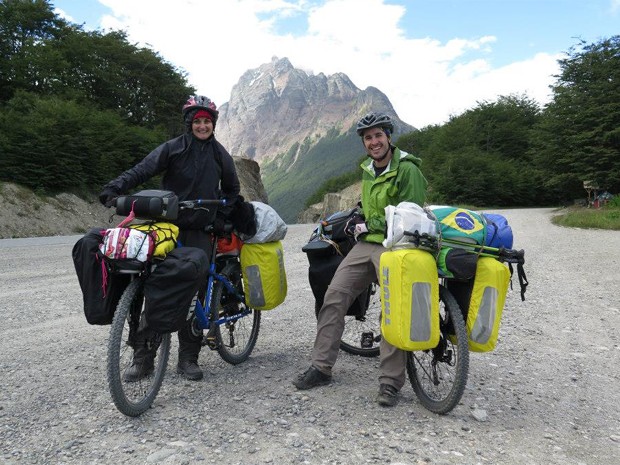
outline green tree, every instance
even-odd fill
[[[103,184],[140,160],[164,138],[161,132],[128,125],[115,112],[99,110],[90,105],[82,105],[55,97],[43,97],[19,91],[0,115],[0,133],[5,135],[0,140],[0,179],[19,183],[36,190],[48,192],[70,191],[79,193],[99,189]]]
[[[64,70],[59,70],[63,86],[73,95],[78,88],[84,98],[105,109],[116,109],[120,116],[130,123],[151,128],[160,125],[171,135],[180,131],[180,109],[188,96],[196,91],[186,83],[186,75],[165,61],[156,53],[146,48],[140,48],[128,43],[124,32],[115,31],[105,34],[98,32],[86,33],[76,28],[57,42],[64,59]]]
[[[1,0],[0,5],[0,102],[9,100],[17,89],[34,90],[37,83],[37,79],[41,77],[38,72],[37,59],[46,48],[45,44],[58,38],[67,24],[55,15],[46,1],[42,0]]]
[[[559,61],[561,71],[553,88],[554,98],[545,110],[544,116],[536,135],[533,149],[536,161],[540,169],[546,171],[545,187],[559,199],[566,200],[584,196],[583,181],[594,181],[604,188],[613,192],[620,192],[620,35],[591,44],[581,42],[570,49],[567,57]]]
[[[133,165],[163,140],[178,134],[183,130],[180,108],[194,88],[187,84],[185,73],[178,70],[153,51],[129,43],[124,32],[86,32],[79,26],[71,25],[54,14],[50,2],[41,0],[0,0],[0,179],[17,182],[35,189],[48,192],[98,190],[103,183]]]
[[[537,177],[529,161],[529,146],[532,132],[540,120],[540,109],[534,101],[525,96],[503,96],[494,102],[480,102],[476,107],[450,119],[445,125],[430,126],[403,136],[396,142],[399,147],[423,159],[422,170],[429,182],[429,201],[434,203],[465,204],[479,206],[521,206],[532,205],[538,203],[540,186],[536,183]]]

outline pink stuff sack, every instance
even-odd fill
[[[99,248],[100,252],[107,258],[117,260],[132,259],[144,262],[150,259],[154,250],[156,238],[153,237],[153,233],[146,233],[135,229],[120,227],[105,230],[103,240]]]

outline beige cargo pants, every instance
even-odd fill
[[[340,342],[344,329],[345,317],[348,309],[356,297],[373,282],[378,280],[380,256],[386,250],[381,244],[362,242],[356,244],[340,264],[326,292],[323,305],[318,316],[316,337],[312,355],[312,365],[325,374],[330,374],[338,356]],[[406,359],[406,352],[398,349],[388,343],[382,338],[380,344],[380,369],[379,384],[388,384],[400,390],[405,383]]]

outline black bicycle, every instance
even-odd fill
[[[306,253],[309,261],[309,280],[315,300],[315,313],[317,317],[323,303],[323,297],[333,277],[338,266],[356,242],[344,233],[344,228],[347,221],[355,211],[354,209],[335,214],[320,222],[313,232],[307,244],[302,247],[302,251]],[[349,309],[345,318],[345,327],[340,343],[340,348],[344,351],[351,354],[366,357],[375,357],[379,355],[381,306],[379,287],[377,283],[373,283],[357,297]]]
[[[160,334],[156,333],[150,334],[147,341],[139,340],[139,330],[145,309],[144,284],[150,272],[157,266],[160,260],[152,259],[143,263],[119,260],[110,263],[111,272],[131,275],[131,281],[125,290],[117,306],[111,328],[107,354],[107,375],[110,392],[115,405],[123,414],[134,417],[138,416],[149,408],[160,390],[165,374],[170,353],[171,333]],[[200,293],[195,296],[189,309],[192,321],[192,331],[196,337],[202,337],[202,344],[218,352],[222,359],[231,364],[238,364],[248,359],[258,339],[261,316],[260,312],[247,306],[245,301],[239,254],[234,252],[218,253],[217,238],[230,233],[215,233],[210,226],[213,237],[211,259],[209,266],[208,279],[204,288],[204,304],[199,297]],[[139,343],[156,350],[153,372],[140,380],[127,380],[123,375],[134,362],[134,349]],[[215,210],[225,202],[221,200],[192,200],[178,202],[179,209],[196,209]],[[150,206],[146,211],[136,212],[137,217],[151,219],[149,212],[153,211]],[[122,201],[120,197],[117,201],[117,211]]]
[[[460,401],[467,382],[469,366],[468,338],[463,314],[456,300],[446,286],[446,278],[441,278],[439,285],[439,320],[440,336],[437,346],[428,350],[407,352],[407,371],[409,380],[416,395],[424,407],[435,413],[444,414],[452,410]],[[344,234],[344,226],[354,210],[334,214],[320,223],[312,233],[308,243],[301,248],[307,255],[309,262],[309,279],[315,299],[315,312],[317,316],[322,304],[324,294],[339,264],[354,245],[354,241]],[[381,305],[379,287],[378,283],[372,283],[355,301],[348,311],[345,321],[345,329],[339,347],[347,353],[368,357],[378,356],[381,337]]]

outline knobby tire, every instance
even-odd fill
[[[134,325],[133,335],[137,324],[142,316],[144,307],[143,286],[143,279],[133,279],[123,293],[117,306],[111,327],[107,355],[107,373],[108,383],[112,399],[118,410],[127,416],[136,417],[149,409],[158,393],[163,381],[168,361],[170,350],[170,334],[160,335],[153,335],[151,339],[158,345],[154,362],[154,368],[152,373],[144,378],[137,381],[130,382],[123,379],[123,373],[131,366],[133,358],[133,348],[129,345],[130,325]]]
[[[249,309],[251,313],[234,321],[218,325],[215,330],[217,345],[217,350],[221,358],[228,363],[235,365],[242,363],[248,359],[254,348],[259,335],[261,314],[257,309]],[[218,317],[233,315],[242,311],[247,308],[244,302],[239,302],[229,296],[224,284],[215,280],[212,297],[211,308],[216,308]],[[225,276],[243,293],[239,261],[232,261],[225,266],[221,273]],[[222,305],[222,299],[226,295],[226,303]]]
[[[455,299],[448,289],[441,285],[439,290],[440,302],[440,340],[438,346],[434,349],[422,351],[412,351],[407,354],[407,373],[415,393],[422,405],[430,411],[439,414],[445,414],[449,412],[459,403],[464,391],[468,379],[469,360],[468,337],[462,313]]]

